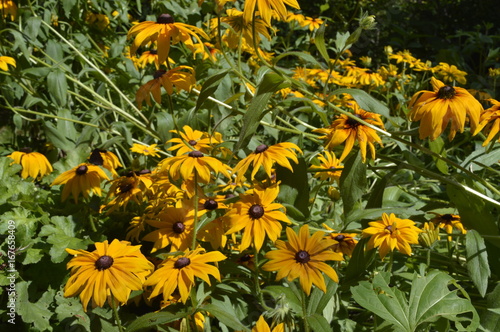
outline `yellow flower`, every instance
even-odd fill
[[[434,70],[438,75],[442,76],[444,82],[447,82],[452,83],[456,81],[461,84],[466,84],[466,80],[465,76],[468,74],[464,71],[459,70],[455,65],[450,65],[446,63],[440,61],[439,65],[434,68]]]
[[[302,23],[305,19],[304,15],[300,14],[297,14],[289,11],[287,14],[286,21],[286,22],[290,22],[295,21],[300,24],[302,25]]]
[[[450,133],[448,137],[451,142],[457,131],[463,132],[467,114],[470,122],[471,131],[474,131],[479,122],[480,116],[483,109],[480,103],[466,90],[462,88],[449,86],[438,80],[432,77],[431,81],[434,91],[421,91],[416,93],[412,98],[409,103],[411,110],[408,116],[411,121],[418,121],[422,120],[419,130],[420,140],[429,137],[432,141],[439,137],[451,121]]]
[[[241,40],[243,50],[252,53],[253,51],[253,26],[251,21],[245,21],[243,17],[244,13],[233,8],[226,11],[227,16],[221,18],[221,22],[227,24],[232,28],[226,30],[222,38],[225,43],[227,43],[228,47],[234,49],[238,48]],[[272,40],[268,30],[269,25],[257,17],[254,23],[256,31],[255,36],[257,46],[260,42],[260,35],[264,36],[267,40]]]
[[[311,290],[312,284],[316,285],[321,291],[326,292],[326,286],[322,272],[324,272],[332,281],[338,282],[338,278],[337,274],[333,268],[324,262],[329,260],[342,261],[343,256],[328,249],[331,245],[331,241],[324,238],[324,232],[318,231],[310,236],[308,224],[301,227],[297,235],[292,228],[287,227],[286,231],[288,242],[277,240],[276,243],[277,250],[272,250],[264,256],[270,260],[261,267],[266,271],[278,271],[276,281],[286,277],[290,281],[299,278],[301,286],[304,292],[309,295]]]
[[[301,149],[293,143],[288,142],[284,142],[269,146],[263,144],[259,145],[252,153],[238,163],[232,171],[237,175],[235,182],[241,182],[248,169],[252,166],[252,171],[250,176],[250,180],[253,180],[260,167],[263,166],[265,173],[271,178],[271,171],[275,162],[293,172],[293,169],[288,159],[288,158],[297,163],[298,163],[296,152],[302,153]]]
[[[64,297],[71,297],[79,295],[85,312],[91,298],[92,300],[92,307],[103,307],[106,300],[113,301],[117,300],[121,304],[125,304],[132,290],[141,290],[147,276],[150,275],[154,267],[152,263],[148,261],[140,251],[140,246],[130,246],[130,243],[125,241],[119,241],[115,239],[108,246],[108,241],[100,242],[95,243],[96,250],[92,252],[80,250],[65,249],[68,253],[76,256],[67,263],[67,268],[71,270],[71,276],[66,284],[64,288]]]
[[[102,31],[108,28],[110,23],[109,17],[108,17],[104,14],[93,13],[91,12],[87,12],[85,20],[89,25],[95,25],[98,29]]]
[[[320,162],[320,166],[312,165],[310,169],[313,170],[321,170],[321,172],[315,173],[314,177],[324,181],[328,180],[328,181],[332,182],[334,181],[338,183],[344,166],[340,166],[340,161],[336,158],[334,153],[329,151],[324,151],[324,155],[317,155]]]
[[[10,16],[11,21],[14,21],[17,15],[17,5],[11,0],[1,0],[0,3],[0,12],[3,17],[6,18]],[[1,58],[0,56],[0,60],[1,62]],[[0,63],[0,67],[1,69],[1,65]]]
[[[183,43],[194,52],[194,49],[192,37],[196,40],[196,43],[202,44],[200,36],[208,40],[209,38],[206,33],[201,29],[191,25],[175,22],[173,17],[168,14],[163,14],[158,17],[156,22],[150,21],[141,22],[130,29],[127,36],[129,38],[136,36],[130,50],[131,54],[135,54],[138,48],[156,40],[157,44],[158,62],[163,63],[167,60],[169,53],[171,44],[176,44],[181,41]]]
[[[219,248],[223,249],[226,245],[227,241],[226,230],[226,224],[223,218],[219,217],[211,221],[202,228],[197,234],[198,239],[205,242],[209,242],[214,250]]]
[[[62,201],[66,200],[70,193],[73,195],[75,203],[77,203],[79,194],[82,193],[85,198],[88,198],[91,191],[100,197],[101,195],[100,181],[105,180],[110,180],[101,168],[97,166],[85,163],[82,163],[74,168],[61,174],[55,179],[51,185],[58,185],[65,184],[62,194]]]
[[[219,282],[221,277],[218,269],[214,266],[206,264],[210,262],[218,262],[228,258],[218,251],[214,251],[202,254],[203,249],[200,248],[193,251],[186,250],[184,254],[176,257],[169,257],[162,262],[159,267],[148,279],[145,283],[145,286],[154,286],[153,290],[149,298],[152,298],[162,294],[164,299],[168,299],[177,288],[179,292],[183,303],[187,301],[190,292],[195,283],[195,277],[200,278],[210,285],[210,280],[209,275],[213,275]]]
[[[132,147],[130,149],[131,151],[137,153],[147,156],[159,157],[161,156],[157,153],[162,150],[157,148],[157,144],[152,144],[148,146],[146,145],[134,143]]]
[[[326,237],[335,241],[330,247],[334,252],[341,253],[350,257],[352,256],[353,251],[355,247],[358,242],[354,237],[358,234],[352,233],[336,233],[332,232],[327,234]],[[333,229],[329,227],[325,224],[323,224],[323,227],[328,230],[333,231]]]
[[[463,226],[459,215],[449,214],[440,214],[433,212],[429,212],[436,216],[429,221],[433,222],[438,228],[443,228],[448,235],[448,241],[452,240],[451,234],[453,234],[453,228],[458,229],[462,234],[466,234],[467,232]]]
[[[313,31],[319,29],[319,28],[323,23],[324,22],[322,19],[318,18],[313,18],[308,16],[306,17],[305,17],[301,23],[301,26],[306,27],[308,27],[310,31]]]
[[[119,177],[115,169],[122,166],[117,156],[113,153],[111,151],[103,150],[96,148],[91,153],[89,160],[90,163],[97,166],[102,166],[107,169],[112,173],[114,177]]]
[[[225,234],[231,234],[244,229],[241,241],[240,252],[249,247],[252,241],[257,251],[261,248],[267,235],[272,242],[275,242],[281,233],[282,227],[280,221],[290,224],[290,222],[286,215],[281,210],[285,210],[281,204],[273,203],[279,193],[279,186],[275,184],[265,189],[259,188],[255,188],[250,193],[244,194],[240,194],[240,200],[233,204],[230,210],[226,213],[225,217],[230,225],[229,229]]]
[[[408,50],[403,50],[405,51],[400,51],[395,54],[392,54],[388,55],[389,59],[395,59],[397,63],[405,63],[409,64],[409,68],[414,67],[414,65],[418,60],[414,57],[411,54]]]
[[[107,198],[114,197],[114,199],[107,204],[106,207],[110,207],[109,213],[113,212],[116,209],[121,206],[126,207],[131,199],[132,200],[139,205],[143,202],[143,195],[142,191],[140,187],[141,182],[138,176],[136,176],[134,172],[130,172],[127,176],[123,176],[111,182],[111,186],[108,192]]]
[[[215,143],[214,139],[209,136],[208,134],[197,130],[193,130],[190,126],[186,125],[183,127],[184,133],[176,130],[172,130],[169,132],[176,133],[182,137],[170,139],[167,143],[178,143],[166,150],[171,151],[177,150],[176,155],[179,156],[192,151],[197,150],[203,153],[209,153],[212,148],[211,144]]]
[[[11,154],[6,156],[14,160],[11,164],[20,164],[22,168],[21,176],[24,180],[30,176],[34,179],[44,176],[51,173],[53,169],[51,165],[45,156],[37,152],[31,152],[31,149],[27,148],[20,151],[16,151]]]
[[[9,70],[8,65],[13,65],[11,66],[16,67],[16,62],[14,58],[6,56],[0,56],[0,70],[7,71]]]
[[[419,235],[419,242],[422,246],[430,248],[436,241],[440,240],[439,232],[439,228],[436,227],[434,223],[430,222],[431,223],[425,222],[422,231]]]
[[[158,58],[158,54],[156,49],[151,49],[151,50],[143,52],[140,57],[135,59],[134,63],[137,68],[145,68],[148,64],[152,64],[154,63],[157,70],[161,69],[160,68],[160,65],[166,63],[159,63]],[[168,58],[168,63],[173,64],[175,64],[175,60],[174,62],[171,58]]]
[[[374,86],[380,86],[385,84],[385,82],[380,74],[369,69],[363,69],[365,70],[360,70],[357,75],[357,79],[361,85]]]
[[[326,149],[331,150],[335,147],[345,142],[345,146],[342,154],[339,160],[340,162],[344,160],[352,149],[356,140],[358,141],[361,152],[363,162],[366,162],[366,152],[367,144],[370,149],[372,159],[375,159],[375,152],[374,141],[382,145],[382,141],[375,130],[362,124],[354,119],[342,114],[338,116],[332,123],[329,128],[321,128],[313,130],[326,135],[319,138],[326,140],[324,144]],[[354,102],[354,115],[359,118],[370,124],[384,129],[384,125],[379,114],[368,112],[362,109]]]
[[[284,323],[281,323],[277,325],[271,330],[269,326],[262,315],[261,315],[256,323],[256,325],[252,328],[252,332],[285,332]]]
[[[490,103],[494,104],[492,106],[481,113],[480,120],[479,124],[475,131],[473,135],[475,135],[485,128],[488,135],[486,139],[482,145],[485,146],[497,135],[500,130],[500,102],[494,99],[487,99]],[[500,143],[500,138],[498,140]]]
[[[391,252],[395,249],[407,255],[411,255],[412,252],[410,244],[418,244],[418,234],[423,231],[416,227],[414,222],[408,219],[403,219],[397,218],[392,212],[389,216],[384,212],[381,220],[374,221],[369,223],[370,227],[363,230],[363,236],[366,237],[370,236],[367,246],[368,250],[379,247],[379,254],[382,260],[389,252]]]
[[[142,102],[145,100],[148,105],[151,106],[151,101],[150,94],[152,94],[155,101],[160,104],[161,102],[161,87],[163,86],[169,95],[172,95],[175,87],[179,90],[184,90],[189,92],[196,82],[193,68],[186,66],[179,66],[168,71],[162,70],[157,70],[153,76],[154,78],[140,87],[136,94],[136,101],[140,109],[142,106]]]
[[[258,10],[258,13],[263,20],[270,26],[271,18],[275,12],[279,19],[285,21],[287,17],[287,10],[285,4],[297,9],[301,8],[296,0],[245,0],[244,8],[243,13],[244,20],[247,22],[251,22],[255,10]]]

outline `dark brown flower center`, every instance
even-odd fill
[[[199,158],[204,156],[203,155],[200,151],[196,150],[191,151],[188,155],[188,156],[195,158]]]
[[[157,19],[157,23],[160,24],[173,24],[175,22],[173,17],[169,14],[161,14]]]
[[[460,220],[461,219],[457,218],[450,214],[445,214],[440,217],[440,219],[441,219],[446,222],[449,223],[456,220]]]
[[[255,149],[255,153],[262,153],[268,149],[268,146],[264,144],[262,144],[256,147],[258,148]]]
[[[346,124],[351,128],[355,128],[361,124],[361,123],[356,120],[352,118],[348,118],[346,121]],[[355,117],[362,119],[362,116],[358,114],[354,114]]]
[[[386,226],[385,229],[389,231],[391,234],[393,232],[393,228],[392,225],[388,225],[390,226]]]
[[[453,87],[446,85],[439,89],[437,93],[437,97],[441,99],[450,99],[452,98],[456,95],[456,91]]]
[[[157,50],[156,49],[152,49],[148,52],[152,55],[156,55],[157,54]]]
[[[79,166],[76,170],[76,174],[79,175],[83,175],[87,173],[88,169],[89,168],[85,165],[83,165]]]
[[[184,223],[180,222],[175,222],[173,225],[173,231],[178,234],[180,234],[184,232],[185,231],[185,227]]]
[[[197,141],[195,140],[189,140],[188,142],[191,146],[195,146],[197,143]]]
[[[252,256],[248,254],[244,254],[244,255],[240,257],[239,261],[242,262],[246,262],[251,260],[252,258]]]
[[[164,75],[167,72],[164,70],[157,70],[154,74],[153,76],[155,80],[156,79],[157,79]]]
[[[249,216],[253,219],[257,219],[261,218],[264,214],[264,208],[260,205],[256,204],[251,206],[248,212]]]
[[[371,70],[369,69],[364,72],[368,74],[372,74],[375,73]]]
[[[112,266],[114,261],[112,257],[106,255],[99,257],[95,263],[95,265],[96,269],[100,271],[105,270],[111,267]]]
[[[190,259],[186,257],[180,257],[174,264],[174,268],[179,269],[181,269],[189,265],[190,263]]]
[[[28,147],[23,147],[25,148],[22,148],[18,151],[25,153],[31,153],[32,151],[32,149]]]
[[[303,263],[301,264],[308,263],[310,260],[310,256],[308,252],[301,250],[302,251],[298,251],[295,255],[295,260],[299,263]]]
[[[218,208],[218,202],[212,199],[209,199],[205,201],[203,205],[205,210],[214,210]]]
[[[338,235],[333,238],[338,242],[340,242],[344,240],[345,238],[345,236],[341,234]]]
[[[127,183],[128,184],[123,184],[119,186],[119,189],[120,193],[125,193],[129,191],[134,187],[133,184]]]
[[[132,177],[136,174],[135,173],[134,171],[130,171],[124,176],[128,177]]]
[[[231,193],[230,193],[225,195],[225,199],[230,199],[235,197],[237,196]]]

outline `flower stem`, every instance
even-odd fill
[[[387,271],[391,273],[392,273],[393,264],[394,260],[394,251],[392,251],[390,252],[390,256],[389,265],[387,267]]]
[[[118,313],[117,307],[115,301],[115,299],[112,295],[111,298],[111,304],[115,321],[119,332],[123,332],[124,330],[121,324],[121,322]]]
[[[193,238],[192,243],[191,250],[195,250],[196,249],[197,241],[196,242],[198,223],[198,203],[199,199],[198,194],[198,174],[196,170],[194,170],[194,191],[195,189],[194,196],[194,212],[193,233]]]
[[[310,328],[309,325],[307,321],[307,312],[306,297],[305,293],[302,289],[301,294],[301,300],[303,315],[304,331],[306,332],[310,332]]]

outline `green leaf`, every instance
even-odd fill
[[[220,301],[213,299],[211,304],[206,304],[200,307],[200,309],[208,312],[216,318],[223,324],[235,330],[244,331],[250,331],[250,329],[248,328],[238,319],[233,307],[227,297],[225,301]]]
[[[307,313],[310,315],[315,314],[322,314],[325,307],[335,294],[339,285],[334,281],[326,277],[325,284],[326,282],[327,292],[325,293],[318,288],[314,288],[309,298],[308,303]]]
[[[473,152],[462,162],[461,166],[469,169],[472,171],[477,171],[482,169],[485,167],[498,163],[498,160],[500,160],[500,148],[489,151],[486,149],[489,147],[479,147]]]
[[[268,293],[276,300],[284,296],[291,310],[298,314],[302,312],[302,308],[301,301],[297,295],[290,287],[278,286],[268,286],[262,291]]]
[[[63,71],[59,69],[55,69],[55,70],[49,73],[47,77],[47,84],[48,90],[50,94],[54,99],[56,103],[60,106],[65,106],[67,102],[67,93],[68,87],[65,75]]]
[[[356,284],[358,280],[366,274],[370,265],[374,262],[374,258],[376,253],[375,249],[365,251],[365,245],[369,238],[362,238],[356,245],[353,251],[352,256],[345,270],[345,275],[340,284],[344,288],[350,285]]]
[[[390,172],[380,179],[377,182],[371,191],[372,192],[368,201],[365,208],[368,209],[377,208],[381,208],[382,206],[384,194],[386,188],[389,180],[395,173],[395,171],[391,171],[393,172]]]
[[[489,293],[487,297],[487,308],[489,309],[484,311],[481,316],[481,326],[484,331],[493,332],[500,331],[500,284],[497,284],[493,292]]]
[[[359,153],[350,156],[346,161],[340,179],[340,193],[342,198],[344,210],[344,215],[347,216],[361,198],[365,190],[367,184],[366,171],[366,166],[362,161],[361,154]]]
[[[432,151],[442,156],[442,157],[446,157],[446,151],[444,148],[444,141],[440,135],[436,140],[432,141],[429,142],[429,146],[431,150]],[[447,163],[444,161],[438,158],[439,157],[432,156],[432,157],[436,164],[436,166],[440,172],[447,175],[449,174],[448,167]]]
[[[421,329],[429,324],[438,321],[441,317],[455,322],[457,330],[476,331],[479,324],[478,314],[470,301],[456,295],[457,290],[451,291],[447,287],[454,279],[442,271],[433,271],[425,276],[414,274],[409,300],[405,296],[405,294],[396,287],[389,287],[388,283],[383,277],[381,273],[374,276],[373,283],[363,281],[357,286],[351,288],[354,300],[362,306],[393,325],[396,330],[411,332]],[[466,328],[460,323],[467,320],[469,324]],[[472,318],[460,315],[472,312]]]
[[[359,105],[361,109],[382,115],[386,118],[390,118],[390,113],[388,107],[383,104],[379,101],[364,91],[357,89],[347,89],[338,89],[332,92],[334,94],[340,94],[344,93],[349,94],[354,98]]]
[[[469,230],[466,235],[467,268],[469,275],[479,291],[479,292],[483,298],[486,293],[488,285],[488,278],[492,275],[489,267],[487,249],[484,240],[478,232],[474,230]]]
[[[319,52],[325,61],[328,63],[330,62],[330,58],[327,51],[325,42],[325,38],[324,36],[326,27],[326,23],[323,23],[316,32],[315,37],[315,44]]]
[[[286,87],[283,77],[273,72],[267,72],[260,83],[247,111],[245,113],[243,117],[243,123],[238,142],[235,144],[234,151],[238,151],[243,147],[247,146],[251,138],[254,134],[258,127],[262,118],[267,110],[267,104],[271,96],[278,90]]]
[[[202,87],[196,103],[195,111],[197,111],[209,97],[213,96],[215,92],[219,87],[220,84],[219,84],[222,79],[228,75],[229,71],[224,71],[209,77],[205,82]]]
[[[83,326],[86,331],[90,331],[90,319],[83,309],[83,307],[78,297],[67,298],[63,296],[63,291],[58,291],[54,298],[56,302],[55,311],[54,311],[57,316],[58,321],[68,329],[66,330],[72,330],[72,327]]]
[[[160,325],[166,324],[183,318],[187,316],[187,312],[181,311],[182,312],[177,311],[176,313],[166,312],[159,312],[149,313],[144,315],[137,318],[127,327],[126,332],[132,332],[144,330]]]
[[[52,302],[55,294],[55,290],[49,289],[34,303],[29,301],[28,288],[31,283],[23,281],[16,284],[16,290],[18,297],[16,308],[17,312],[25,323],[32,323],[35,329],[39,331],[53,331],[50,323],[50,319],[53,314],[50,308]]]
[[[282,202],[293,206],[296,210],[300,211],[300,215],[292,216],[295,220],[303,220],[309,217],[309,193],[310,191],[307,173],[307,167],[304,158],[298,158],[299,164],[291,163],[294,171],[292,172],[286,168],[276,164],[276,176],[278,181],[281,181],[280,185],[278,199]],[[287,207],[287,213],[290,212]]]
[[[306,318],[307,322],[313,331],[318,332],[330,332],[333,330],[332,329],[328,322],[322,315],[318,314],[311,314],[313,315],[308,315]]]
[[[316,58],[311,55],[307,53],[294,51],[290,51],[292,52],[286,52],[281,54],[273,59],[273,63],[278,63],[278,61],[285,57],[290,56],[295,56],[304,60],[307,64],[323,67],[318,61]]]

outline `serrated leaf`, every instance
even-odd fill
[[[390,113],[388,107],[383,104],[379,101],[364,91],[357,89],[338,89],[334,91],[333,90],[332,94],[340,94],[345,93],[351,95],[356,101],[359,105],[361,109],[382,115],[386,118],[390,118]]]
[[[344,164],[344,168],[340,178],[340,192],[342,199],[344,210],[344,215],[347,216],[361,198],[365,191],[367,183],[366,172],[366,166],[362,161],[360,153],[358,153],[349,157]]]
[[[25,323],[32,323],[35,329],[39,331],[52,331],[52,327],[49,320],[53,313],[49,310],[55,294],[55,290],[49,289],[34,303],[29,301],[28,288],[31,283],[23,281],[16,284],[16,290],[18,297],[16,309],[18,314],[20,315]]]
[[[248,145],[248,143],[258,127],[262,118],[267,110],[267,104],[271,96],[278,90],[286,87],[283,77],[273,72],[267,72],[264,76],[257,89],[248,109],[243,116],[243,124],[238,141],[235,145],[234,151],[238,151],[243,147]]]
[[[155,312],[153,313],[149,313],[144,315],[137,318],[127,327],[126,332],[132,332],[139,331],[154,327],[160,325],[166,324],[183,318],[187,316],[187,312],[176,312],[175,314],[170,312]]]
[[[55,69],[47,75],[47,87],[50,94],[54,99],[59,106],[65,106],[67,102],[67,93],[68,87],[65,75],[63,71],[59,69]]]
[[[74,297],[68,298],[64,297],[62,291],[56,293],[54,298],[56,302],[55,311],[58,321],[66,323],[66,327],[70,329],[73,326],[83,326],[86,331],[90,331],[90,319],[83,309],[83,307],[78,297]]]
[[[489,268],[487,249],[484,240],[478,232],[474,230],[469,230],[466,235],[467,268],[469,275],[476,286],[482,297],[484,297],[486,293],[488,285],[488,280],[491,274],[490,267]]]
[[[446,157],[446,151],[447,150],[443,149],[444,145],[444,140],[439,136],[438,138],[433,141],[430,141],[429,144],[430,150],[444,157]],[[436,166],[440,172],[447,175],[449,174],[448,167],[447,163],[441,159],[437,158],[439,157],[432,156],[433,159],[436,164]]]

